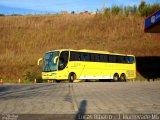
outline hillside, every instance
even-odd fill
[[[160,34],[154,34],[144,33],[143,26],[144,18],[137,16],[114,15],[104,16],[77,15],[48,15],[40,16],[4,16],[0,17],[0,73],[0,78],[7,79],[14,79],[23,78],[27,70],[40,72],[41,68],[36,66],[37,59],[43,56],[46,51],[63,48],[83,49],[104,50],[112,52],[122,53],[129,54],[133,54],[137,56],[160,56]]]

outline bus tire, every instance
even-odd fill
[[[120,77],[120,79],[122,82],[126,82],[126,76],[123,72]]]
[[[76,74],[74,73],[70,73],[68,79],[70,83],[74,83],[73,82],[76,78]]]
[[[119,81],[119,77],[118,73],[115,73],[113,77],[113,82],[118,82]]]

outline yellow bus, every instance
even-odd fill
[[[72,82],[77,79],[80,80],[97,80],[95,79],[103,80],[124,81],[131,79],[135,79],[136,77],[136,65],[135,56],[133,55],[120,54],[107,52],[105,51],[85,50],[62,49],[61,49],[60,50],[50,51],[46,53],[45,54],[43,59],[40,59],[39,58],[38,65],[40,60],[42,60],[43,61],[42,66],[42,79],[45,80],[56,80],[56,82],[59,82],[63,80],[67,80],[70,82]]]

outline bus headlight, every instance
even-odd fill
[[[56,73],[52,73],[52,76],[56,76]]]

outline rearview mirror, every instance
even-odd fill
[[[54,64],[56,64],[58,59],[58,56],[56,56],[53,61]]]
[[[38,67],[39,66],[41,61],[43,60],[43,58],[39,58],[37,62]]]

